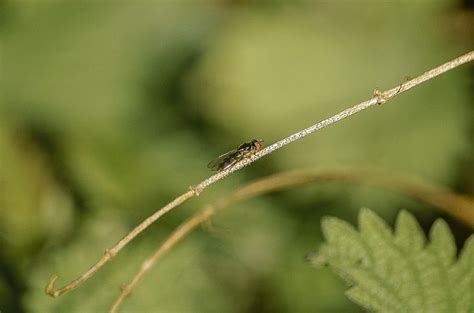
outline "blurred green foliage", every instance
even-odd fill
[[[371,96],[372,89],[390,87],[467,51],[471,44],[465,34],[457,1],[326,2],[238,1],[24,1],[4,0],[0,6],[1,73],[0,84],[0,311],[11,312],[104,312],[118,294],[118,286],[128,281],[142,260],[158,246],[167,233],[194,210],[253,178],[283,170],[305,167],[350,166],[381,166],[420,175],[424,178],[465,189],[474,182],[460,179],[470,168],[465,161],[472,157],[472,98],[467,67],[459,68],[381,106],[344,121],[269,156],[216,185],[146,231],[108,265],[78,289],[55,300],[45,296],[42,289],[53,272],[60,275],[59,285],[75,278],[101,256],[107,248],[157,208],[209,175],[206,165],[212,158],[252,138],[263,138],[268,144]],[[195,232],[157,265],[125,303],[123,312],[357,312],[358,308],[343,297],[344,285],[325,269],[313,270],[302,257],[320,242],[319,217],[326,213],[354,220],[361,206],[375,207],[385,219],[392,219],[401,207],[414,211],[426,226],[438,215],[432,209],[402,197],[365,188],[330,185],[281,192],[242,204],[217,217],[210,228]]]

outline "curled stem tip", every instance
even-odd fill
[[[55,297],[59,296],[59,292],[54,290],[54,285],[58,279],[60,277],[56,274],[51,277],[51,278],[45,289],[45,293],[55,298]]]
[[[474,60],[474,51],[471,51],[466,54],[452,60],[398,86],[383,92],[376,90],[373,98],[358,104],[287,137],[273,144],[258,152],[250,158],[241,161],[233,166],[214,175],[206,179],[194,187],[190,187],[188,191],[167,204],[147,218],[124,237],[112,248],[105,253],[105,255],[86,272],[78,278],[67,285],[57,290],[54,290],[54,285],[58,278],[57,274],[53,276],[45,289],[45,293],[53,297],[58,297],[66,292],[75,288],[91,276],[122,249],[133,239],[150,225],[155,222],[163,215],[175,208],[191,197],[199,195],[204,189],[236,171],[239,170],[262,157],[282,147],[343,119],[366,109],[376,104],[382,104],[396,95],[406,91],[418,85],[458,66]]]

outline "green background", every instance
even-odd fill
[[[373,88],[392,88],[405,80],[473,49],[473,10],[463,1],[144,1],[6,1],[0,1],[0,312],[105,312],[139,265],[181,221],[204,205],[253,179],[286,170],[337,167],[378,167],[408,173],[467,194],[474,194],[474,119],[472,66],[463,66],[397,97],[383,106],[371,109],[279,150],[215,185],[159,221],[130,244],[118,257],[76,290],[54,300],[42,292],[52,273],[60,274],[59,285],[69,282],[93,264],[106,249],[158,208],[211,174],[205,165],[216,156],[254,138],[263,138],[267,145],[372,96]],[[208,227],[201,228],[180,244],[147,275],[121,309],[126,312],[362,312],[342,294],[347,287],[327,269],[314,269],[304,258],[321,244],[320,217],[329,214],[354,222],[360,207],[370,207],[390,223],[402,207],[414,213],[426,229],[439,214],[431,207],[391,193],[337,183],[324,186],[305,186],[263,196],[240,204],[218,215]],[[448,218],[460,246],[471,231]]]

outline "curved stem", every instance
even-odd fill
[[[350,116],[377,104],[382,104],[399,94],[408,90],[426,81],[474,59],[474,50],[464,55],[454,59],[398,86],[382,92],[375,90],[372,98],[354,106],[298,132],[291,135],[263,149],[250,157],[245,159],[228,169],[222,171],[206,179],[185,193],[175,199],[146,219],[124,237],[113,247],[105,251],[104,256],[97,261],[93,266],[79,277],[70,283],[56,290],[53,288],[58,278],[57,274],[53,276],[45,288],[45,292],[52,297],[58,297],[66,292],[75,288],[91,276],[112,258],[135,237],[162,216],[188,199],[197,195],[210,185],[224,178],[234,172],[250,164],[264,156],[273,152],[288,144]]]
[[[207,221],[219,211],[237,202],[266,193],[286,188],[315,183],[330,182],[347,182],[359,184],[365,184],[399,193],[429,204],[448,214],[474,229],[474,198],[456,194],[446,189],[425,183],[419,182],[415,179],[407,176],[393,173],[388,171],[372,170],[366,170],[336,169],[338,170],[310,171],[279,174],[258,180],[245,186],[228,196],[219,200],[213,204],[205,206],[202,210],[182,223],[162,244],[152,255],[145,260],[133,278],[124,288],[113,304],[109,312],[116,313],[123,302],[131,293],[143,276],[159,259],[197,227]]]

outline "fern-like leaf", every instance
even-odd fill
[[[362,209],[359,215],[359,231],[348,223],[333,217],[325,217],[322,222],[322,228],[326,241],[313,259],[315,265],[328,265],[352,286],[346,293],[349,298],[366,309],[373,312],[454,313],[474,313],[474,235],[468,239],[458,259],[456,261],[456,246],[451,232],[446,222],[440,219],[436,221],[431,229],[428,243],[422,230],[415,218],[409,213],[403,210],[398,216],[394,232],[381,218],[368,209]]]

